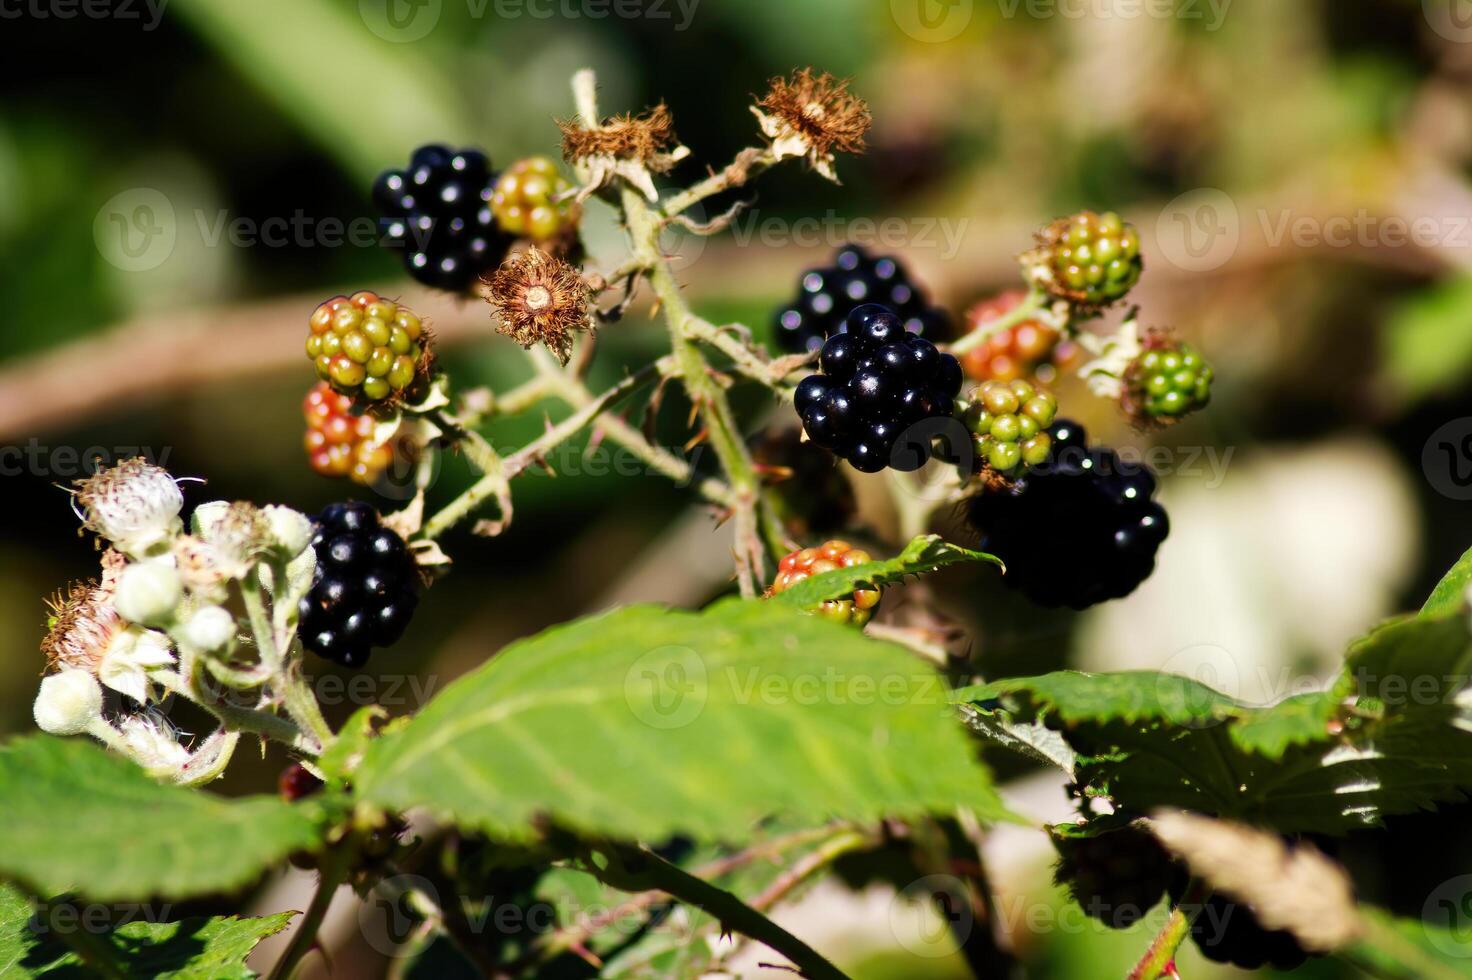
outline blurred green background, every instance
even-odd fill
[[[1141,434],[1067,385],[1063,405],[1100,440],[1143,452],[1156,446],[1173,527],[1153,579],[1132,597],[1080,616],[1038,613],[998,587],[990,571],[952,574],[887,606],[897,622],[932,604],[966,631],[967,671],[993,676],[1071,665],[1205,670],[1232,694],[1270,699],[1326,671],[1347,640],[1380,617],[1415,603],[1472,539],[1472,35],[1472,4],[1461,0],[889,0],[117,0],[1,2],[0,279],[7,310],[0,333],[0,534],[0,731],[24,731],[41,664],[42,596],[97,568],[62,493],[88,456],[146,452],[178,474],[208,478],[191,498],[238,497],[314,509],[349,492],[389,507],[395,499],[317,477],[304,463],[300,401],[313,379],[299,342],[316,301],[361,287],[396,296],[439,323],[456,385],[506,388],[527,374],[520,352],[494,335],[484,308],[429,295],[373,240],[369,182],[424,141],[483,146],[497,164],[558,149],[553,117],[571,114],[567,77],[584,64],[598,69],[605,111],[635,110],[665,99],[693,156],[670,179],[691,181],[757,137],[747,105],[769,77],[807,64],[849,77],[876,115],[867,156],[839,160],[840,188],[789,165],[760,182],[733,233],[707,241],[671,238],[693,297],[712,320],[745,320],[760,336],[801,272],[887,216],[903,219],[893,249],[952,313],[1017,280],[1013,260],[1042,222],[1081,207],[1116,208],[1142,228],[1147,273],[1135,297],[1147,323],[1174,326],[1217,363],[1218,394],[1210,411],[1162,434]],[[689,495],[655,477],[602,475],[574,450],[559,477],[527,476],[518,486],[516,524],[497,540],[451,536],[455,572],[430,592],[405,643],[374,658],[374,694],[403,712],[508,641],[619,600],[699,603],[727,586],[727,546]],[[1352,843],[1345,853],[1369,895],[1413,916],[1437,881],[1468,869],[1468,850],[1447,836],[1465,814],[1449,810]],[[1040,977],[1120,976],[1145,939],[1011,922],[1012,939]],[[864,904],[824,893],[842,912],[813,925],[866,976],[954,975],[951,962],[865,946]],[[639,309],[603,334],[595,378],[612,379],[659,348],[660,329]],[[1010,847],[997,874],[1004,898],[1046,908],[1046,843],[1036,833]],[[610,212],[594,204],[584,232],[595,267],[617,265],[620,240]],[[1062,791],[1001,759],[1021,798],[1056,816]],[[226,792],[268,788],[282,760],[234,768]],[[894,515],[867,505],[852,536],[883,548]],[[493,429],[498,445],[516,445],[540,429],[541,413]],[[464,464],[448,459],[432,492],[442,502],[470,479]],[[683,409],[670,402],[660,416],[661,441],[684,444]],[[1444,856],[1427,878],[1407,869],[1431,846]],[[1301,976],[1349,976],[1320,963]],[[748,397],[753,434],[766,409]]]

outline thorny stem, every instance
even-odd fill
[[[683,213],[696,203],[720,193],[741,187],[752,178],[778,162],[770,147],[749,147],[739,152],[733,161],[720,171],[687,189],[668,198],[661,209],[663,217],[670,218]]]
[[[1156,980],[1167,975],[1181,944],[1189,934],[1192,922],[1200,912],[1209,894],[1208,890],[1200,881],[1193,881],[1179,903],[1172,909],[1167,921],[1155,937],[1142,958],[1128,975],[1126,980]]]
[[[276,964],[270,976],[270,980],[290,980],[297,968],[316,943],[316,936],[337,891],[348,875],[356,858],[359,840],[358,833],[352,832],[337,846],[330,851],[326,861],[322,864],[317,890],[286,950]]]
[[[217,719],[226,729],[254,734],[280,742],[298,751],[315,755],[321,749],[314,742],[312,737],[291,721],[269,712],[240,706],[200,688],[180,675],[169,670],[152,673],[153,679],[167,690],[198,704]]]
[[[1003,315],[973,330],[950,345],[950,352],[958,357],[980,346],[990,337],[1025,321],[1042,308],[1047,298],[1047,293],[1033,288],[1017,306]]]

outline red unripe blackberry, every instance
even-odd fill
[[[963,368],[969,377],[979,381],[995,380],[1006,381],[1029,378],[1057,356],[1066,357],[1072,353],[1072,344],[1061,344],[1061,333],[1037,320],[1030,318],[989,336],[984,343],[966,352],[961,358]],[[1012,289],[973,305],[966,313],[967,332],[982,329],[1012,311],[1027,296],[1023,290]]]
[[[306,353],[313,362],[319,377],[339,393],[356,397],[366,404],[393,404],[417,390],[427,380],[432,360],[429,348],[430,335],[418,317],[408,309],[368,291],[358,291],[350,297],[338,296],[321,303],[310,317]]]
[[[294,802],[319,791],[325,784],[299,762],[290,765],[282,771],[278,779],[278,793],[287,802]]]
[[[393,450],[388,444],[375,444],[373,440],[375,421],[369,414],[352,414],[353,399],[337,392],[326,382],[317,382],[304,399],[303,412],[307,425],[304,442],[312,469],[321,475],[331,477],[347,477],[360,484],[369,485],[393,461]]]
[[[823,573],[866,563],[872,560],[870,555],[842,540],[830,540],[816,547],[804,548],[789,554],[780,560],[777,575],[769,591],[769,595],[779,594],[808,578]],[[825,601],[815,610],[818,614],[838,622],[863,626],[871,619],[881,597],[880,589],[856,589],[851,598]]]

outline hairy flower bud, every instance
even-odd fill
[[[166,561],[156,560],[130,564],[121,573],[113,603],[119,614],[128,621],[152,626],[163,625],[173,618],[175,610],[182,598],[182,583],[178,570]]]
[[[227,610],[219,606],[205,606],[195,611],[180,628],[177,634],[182,643],[200,651],[213,653],[226,650],[235,640],[237,630],[234,618]]]
[[[140,557],[178,532],[180,527],[179,514],[184,500],[177,484],[167,471],[137,456],[100,471],[87,479],[79,481],[76,499],[82,510],[85,526],[111,542],[121,551],[131,556]]]
[[[43,731],[56,735],[73,735],[87,732],[101,717],[103,696],[101,687],[91,673],[85,670],[73,668],[43,678],[33,706],[33,713],[36,723]]]
[[[314,532],[313,522],[305,515],[291,508],[280,505],[268,505],[261,509],[269,529],[272,546],[283,558],[292,559],[304,552],[310,545]]]

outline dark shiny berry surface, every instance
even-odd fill
[[[372,198],[383,215],[381,226],[384,245],[400,250],[408,274],[428,286],[463,292],[481,273],[501,262],[511,241],[498,227],[489,204],[497,175],[482,152],[468,148],[457,152],[443,146],[429,145],[415,150],[406,169],[385,171],[374,184]]]
[[[358,667],[367,661],[371,648],[391,645],[401,637],[417,604],[415,565],[400,535],[380,524],[377,512],[366,504],[349,502],[329,505],[318,517],[318,529],[313,541],[317,562],[312,589],[299,603],[300,633],[304,647],[325,658],[348,667]]]
[[[1309,956],[1291,934],[1285,931],[1267,929],[1258,920],[1251,907],[1220,894],[1214,894],[1207,900],[1191,926],[1191,935],[1204,957],[1215,962],[1230,964],[1251,971],[1268,966],[1285,971],[1292,970],[1304,964]]]
[[[1168,519],[1162,507],[1150,499],[1156,482],[1145,464],[1124,462],[1111,449],[1087,446],[1085,431],[1073,421],[1059,420],[1048,430],[1053,442],[1049,460],[1033,469],[1010,490],[989,491],[974,497],[968,506],[969,520],[982,533],[982,549],[999,557],[1007,566],[1003,581],[1042,606],[1081,609],[1129,594],[1153,572],[1157,549],[1168,533]]]
[[[877,472],[887,467],[916,470],[931,457],[931,441],[952,413],[962,378],[954,357],[939,352],[928,340],[906,331],[896,312],[871,304],[857,307],[849,314],[844,332],[835,333],[823,346],[819,359],[820,372],[802,380],[793,399],[808,438],[846,460],[862,472]]]
[[[901,330],[935,340],[943,338],[949,326],[945,311],[930,306],[923,295],[911,282],[904,267],[891,257],[873,255],[858,245],[848,245],[838,250],[830,267],[806,271],[801,277],[797,296],[776,314],[775,331],[780,345],[791,352],[804,352],[818,349],[826,339],[837,335],[856,308],[865,304],[876,304],[898,314]],[[851,329],[864,324],[849,324]]]
[[[1165,897],[1167,890],[1185,880],[1185,873],[1150,833],[1130,827],[1089,838],[1061,838],[1054,841],[1061,858],[1055,872],[1055,882],[1066,886],[1085,913],[1113,928],[1127,928],[1139,921]]]

